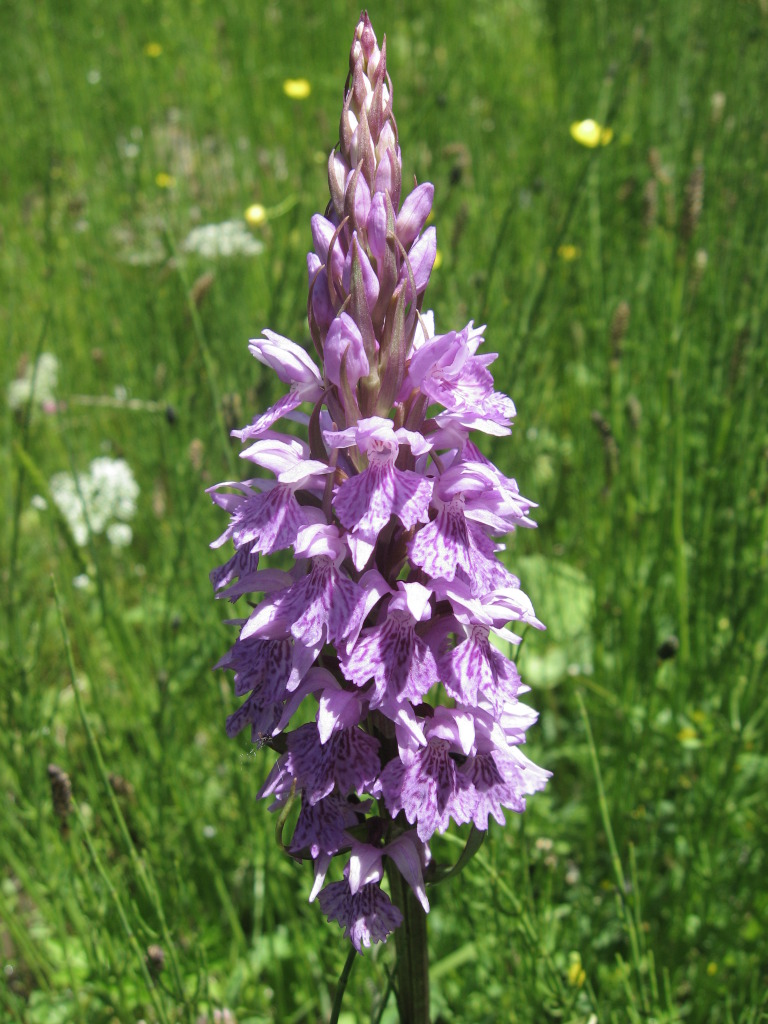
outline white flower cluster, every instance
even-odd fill
[[[125,460],[100,457],[92,461],[87,473],[74,475],[66,472],[58,473],[51,478],[49,486],[54,502],[66,520],[77,544],[81,546],[86,544],[90,535],[105,533],[110,543],[116,547],[125,547],[131,543],[132,531],[128,521],[134,516],[139,489],[130,466]]]
[[[251,235],[243,221],[235,219],[219,223],[205,225],[192,229],[182,245],[183,252],[197,254],[207,258],[226,257],[239,255],[250,256],[260,254],[263,250],[263,243]]]
[[[58,382],[59,361],[52,353],[41,353],[36,362],[27,368],[22,377],[14,380],[9,384],[7,392],[9,408],[14,409],[23,408],[33,397],[36,404],[43,408],[55,407],[55,394]]]

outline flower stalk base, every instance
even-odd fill
[[[427,916],[422,906],[395,866],[388,873],[392,898],[403,914],[403,923],[395,932],[395,938],[397,959],[396,970],[398,1010],[401,1024],[429,1024],[429,961],[427,935]]]

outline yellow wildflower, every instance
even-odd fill
[[[718,966],[716,962],[709,962],[706,969],[709,976],[712,977],[716,974],[718,970]]]
[[[586,980],[586,973],[582,965],[580,954],[577,952],[570,953],[570,962],[567,973],[568,982],[573,987],[581,988],[584,984]]]
[[[580,251],[574,244],[563,244],[559,246],[557,251],[559,256],[566,262],[570,262],[578,258]]]
[[[698,739],[698,733],[692,726],[686,726],[681,728],[677,734],[677,739],[680,743],[685,744]]]
[[[170,189],[174,188],[176,184],[176,180],[174,176],[165,172],[159,172],[154,179],[157,187],[164,189]]]
[[[283,83],[283,91],[286,96],[295,100],[303,100],[309,97],[311,90],[311,84],[307,79],[301,78],[296,79],[286,79]]]
[[[570,127],[570,134],[575,141],[588,148],[608,145],[613,138],[613,132],[611,128],[601,126],[598,122],[592,119],[587,119],[582,121],[573,122]]]
[[[245,212],[245,220],[249,227],[253,228],[261,225],[267,220],[266,211],[263,205],[256,203],[249,206]]]
[[[163,49],[162,45],[157,42],[148,42],[144,48],[144,53],[149,57],[155,59],[161,56]]]
[[[442,265],[443,259],[442,253],[440,250],[436,250],[435,260],[433,265],[433,269],[436,270]]]

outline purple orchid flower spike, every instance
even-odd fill
[[[308,254],[308,330],[321,366],[301,346],[269,330],[249,345],[253,355],[290,387],[287,395],[235,435],[247,444],[241,456],[262,475],[209,488],[212,500],[229,515],[229,524],[213,547],[232,542],[235,554],[210,576],[218,596],[231,600],[254,594],[234,644],[218,665],[234,673],[235,693],[247,700],[226,722],[230,735],[250,724],[252,740],[281,754],[260,792],[286,820],[290,803],[298,803],[298,819],[286,849],[315,865],[311,896],[359,950],[395,933],[402,992],[420,992],[422,1009],[407,1019],[427,1022],[423,966],[428,887],[439,875],[431,860],[430,841],[453,823],[484,832],[544,786],[550,774],[527,759],[520,748],[537,715],[518,700],[527,689],[513,660],[492,643],[499,639],[511,651],[521,638],[510,625],[543,628],[517,578],[500,560],[504,535],[532,525],[533,503],[480,451],[473,434],[508,435],[516,410],[510,398],[495,389],[482,326],[436,333],[434,315],[422,306],[437,254],[435,227],[427,226],[435,191],[430,183],[418,184],[401,202],[402,166],[386,53],[364,12],[354,33],[338,143],[328,161],[330,204],[310,222],[313,251]],[[294,421],[293,434],[276,433],[275,424],[284,417]],[[334,881],[325,882],[335,858],[347,859]],[[276,553],[283,568],[267,565]]]

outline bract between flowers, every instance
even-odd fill
[[[234,672],[235,694],[246,700],[226,721],[231,736],[250,724],[252,742],[273,747],[280,755],[259,793],[277,813],[298,801],[298,817],[287,847],[292,856],[314,862],[311,896],[358,949],[386,939],[403,919],[385,888],[387,873],[399,872],[426,913],[431,869],[430,840],[454,823],[486,831],[491,817],[502,825],[507,811],[523,812],[527,797],[545,787],[549,773],[533,764],[519,749],[537,714],[519,701],[526,689],[514,662],[490,643],[493,636],[518,643],[513,624],[543,629],[518,579],[499,559],[505,534],[534,526],[531,501],[476,447],[476,433],[500,437],[510,433],[516,406],[496,388],[489,368],[497,356],[484,351],[484,328],[469,325],[440,334],[423,301],[437,253],[435,227],[425,227],[435,192],[428,182],[404,195],[401,157],[385,55],[364,12],[354,32],[338,142],[328,161],[330,204],[311,220],[307,318],[314,353],[270,330],[250,343],[251,354],[289,387],[286,395],[234,434],[246,444],[241,457],[258,475],[209,488],[210,497],[230,518],[214,547],[232,543],[235,552],[211,577],[217,596],[232,601],[249,597],[236,640],[217,666]],[[282,567],[268,564],[278,552]],[[331,875],[337,857],[345,866]]]

